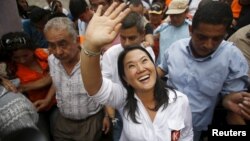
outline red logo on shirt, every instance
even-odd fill
[[[180,130],[176,131],[178,130],[173,130],[171,133],[171,141],[178,141],[180,137]]]

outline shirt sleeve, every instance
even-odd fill
[[[161,60],[159,65],[157,66],[160,68],[166,73],[168,73],[168,59],[169,61],[168,57],[169,59],[169,55],[166,49],[165,51],[162,58],[159,60]]]
[[[127,93],[125,88],[124,88],[119,84],[115,83],[110,80],[106,78],[103,78],[103,80],[102,85],[100,89],[95,95],[91,96],[90,97],[94,99],[95,102],[105,105],[108,105],[117,109],[121,109],[124,104],[126,99]]]
[[[153,28],[148,22],[145,26],[145,34],[153,34]]]
[[[112,60],[110,60],[110,55],[109,57],[108,53],[104,53],[104,54],[101,61],[101,65],[102,73],[103,77],[110,79],[112,79],[112,74],[113,70],[112,72],[113,67],[110,67],[115,64],[111,64]]]
[[[229,74],[226,79],[225,83],[223,85],[222,92],[221,90],[222,95],[228,94],[231,92],[235,92],[247,90],[248,78],[248,64],[245,58],[238,48],[236,47],[231,50],[232,55],[231,53],[230,55],[231,55],[229,63]]]
[[[183,98],[186,99],[183,101],[185,101],[182,107],[183,110],[181,110],[185,112],[183,112],[184,120],[184,127],[181,131],[180,140],[178,141],[193,141],[193,134],[192,121],[192,117],[191,110],[189,104],[188,99],[187,97]]]

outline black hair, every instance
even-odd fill
[[[58,0],[54,0],[48,5],[50,6],[51,14],[57,13],[58,7],[57,3],[60,3],[58,4],[62,5],[62,2]]]
[[[48,21],[54,18],[59,17],[66,17],[68,16],[63,13],[62,13],[58,12],[60,13],[56,12],[55,13],[51,13],[48,18]]]
[[[81,14],[87,10],[88,6],[88,5],[85,0],[70,0],[69,5],[69,9],[74,21],[78,19]]]
[[[131,11],[133,12],[131,12],[126,16],[122,22],[121,30],[122,29],[126,29],[136,26],[138,32],[140,33],[144,33],[145,30],[143,17],[139,14],[135,12]]]
[[[34,45],[32,40],[28,34],[24,32],[10,32],[8,33],[3,35],[0,42],[1,44],[1,49],[5,51],[14,51],[20,49],[29,49],[33,50],[36,49],[35,45]]]
[[[200,23],[204,23],[216,25],[221,24],[225,25],[227,29],[229,28],[232,22],[233,18],[231,9],[229,5],[225,3],[217,1],[209,1],[204,4],[201,4],[197,10],[193,18],[192,23],[192,28],[195,29],[199,26]]]
[[[18,11],[20,17],[24,19],[28,19],[29,18],[28,13],[29,13],[27,9],[27,11],[19,4],[18,0],[16,0]],[[26,1],[27,6],[28,4],[28,2]]]
[[[134,88],[131,86],[126,84],[128,83],[124,80],[125,73],[124,70],[124,59],[129,52],[135,50],[140,50],[145,53],[146,53],[152,62],[153,63],[154,62],[152,58],[146,49],[140,46],[132,46],[124,48],[124,49],[120,54],[118,58],[118,71],[119,77],[123,85],[126,89],[127,91],[127,95],[126,102],[123,113],[127,112],[127,116],[129,116],[132,120],[135,123],[139,123],[136,118],[136,112],[138,112],[137,109],[138,111],[137,101],[134,96]],[[166,85],[157,75],[154,91],[154,98],[156,102],[156,105],[154,109],[151,110],[157,111],[162,105],[164,106],[163,109],[164,109],[168,106],[169,96],[169,90],[173,90],[175,94],[175,92],[172,88]]]
[[[143,7],[143,4],[141,0],[130,0],[126,3],[129,5],[138,6],[142,5]]]
[[[11,58],[12,58],[13,52],[19,49],[26,49],[35,50],[36,48],[36,46],[34,45],[32,40],[28,34],[24,32],[10,32],[8,33],[3,35],[0,41],[0,56],[1,54],[0,61],[6,62],[7,67],[6,69],[8,77],[10,79],[16,78],[15,73],[17,71],[17,67]]]
[[[46,10],[40,7],[36,6],[32,5],[34,6],[30,6],[29,11],[31,12],[29,13],[30,21],[33,23],[37,23],[41,21],[43,21],[47,22],[48,18],[50,14],[50,10]]]

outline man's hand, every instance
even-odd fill
[[[103,123],[103,125],[102,129],[105,135],[106,134],[110,131],[110,124],[109,117],[108,116],[104,116]]]
[[[236,93],[229,94],[225,96],[224,95],[223,102],[223,106],[228,109],[235,113],[240,115],[241,116],[245,119],[250,120],[250,93],[244,92],[238,92]]]
[[[18,91],[16,87],[10,80],[3,78],[1,78],[2,82],[1,82],[4,87],[9,91],[11,91],[15,93],[19,92]]]
[[[35,103],[34,101],[34,106],[35,106],[38,112],[43,111],[44,111],[46,107],[50,104],[50,100],[46,99],[40,99],[41,100],[37,100]]]

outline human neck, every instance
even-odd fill
[[[70,74],[75,66],[80,60],[80,52],[78,52],[75,56],[75,57],[70,60],[66,62],[61,62],[64,68],[68,74]]]

